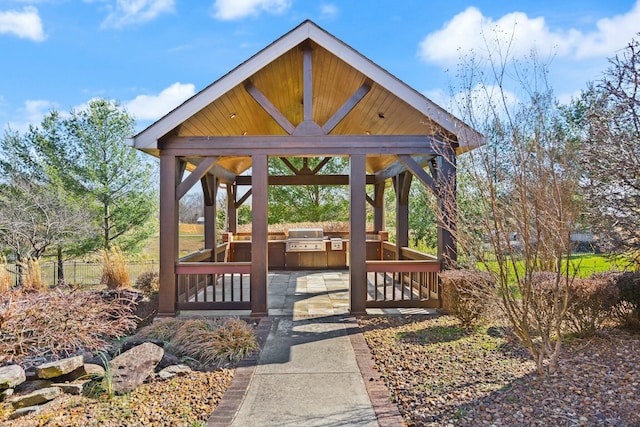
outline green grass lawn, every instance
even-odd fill
[[[572,276],[575,272],[577,277],[586,278],[597,272],[620,269],[624,269],[621,261],[607,255],[585,254],[580,255],[573,255],[569,261],[569,269]],[[509,266],[510,271],[509,278],[510,282],[515,282],[515,268],[522,272],[523,268],[522,262],[517,261]],[[498,262],[488,262],[485,267],[482,263],[478,263],[478,268],[485,270],[498,271]]]

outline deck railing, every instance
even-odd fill
[[[250,278],[251,262],[225,262],[228,258],[228,242],[219,246],[214,250],[208,249],[197,252],[184,257],[176,264],[177,310],[250,310]]]
[[[442,267],[440,263],[434,256],[408,248],[401,248],[399,260],[397,248],[394,244],[387,242],[382,242],[382,261],[367,261],[367,272],[369,284],[369,290],[366,305],[369,308],[412,307],[430,307],[435,308],[440,306],[438,273]]]

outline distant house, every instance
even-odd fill
[[[204,224],[205,220],[204,216],[200,216],[202,217],[198,217],[196,221],[196,224]]]

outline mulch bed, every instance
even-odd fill
[[[368,317],[358,319],[380,375],[386,384],[403,417],[409,426],[493,426],[597,426],[640,427],[640,335],[614,329],[607,330],[592,339],[569,339],[564,345],[558,374],[542,378],[537,375],[535,364],[525,349],[503,328],[487,325],[466,331],[452,316]]]

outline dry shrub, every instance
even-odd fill
[[[259,347],[252,327],[242,320],[229,318],[224,320],[196,319],[188,320],[179,328],[170,344],[181,355],[195,359],[206,365],[213,366],[218,366],[227,362],[237,362],[252,351]]]
[[[8,264],[6,256],[0,253],[0,294],[7,292],[11,289],[11,277],[8,268]]]
[[[600,279],[595,278],[587,279],[581,279],[575,278],[569,286],[569,303],[567,311],[567,321],[571,327],[579,336],[586,337],[594,335],[601,326],[604,321],[611,315],[611,310],[618,302],[620,293],[615,281],[604,278]]]
[[[124,336],[135,328],[136,320],[133,310],[134,306],[131,301],[121,297],[103,298],[101,293],[93,291],[77,291],[66,293],[57,290],[46,293],[14,293],[0,303],[0,363],[13,362],[29,364],[52,359],[67,357],[81,351],[107,351],[111,339]]]
[[[25,291],[39,292],[44,290],[44,284],[42,280],[41,272],[41,268],[38,259],[32,258],[28,258],[26,261],[17,263],[21,266],[21,276],[22,286]]]
[[[616,282],[619,292],[619,298],[618,303],[613,309],[613,314],[623,327],[636,330],[640,330],[640,272],[625,272],[617,274]]]
[[[495,292],[495,280],[492,274],[477,270],[447,270],[439,273],[442,284],[442,295],[444,308],[449,311],[460,320],[465,327],[469,327],[476,323],[482,317],[487,313],[488,309],[493,303]]]
[[[123,251],[117,247],[113,247],[109,249],[101,250],[100,254],[102,258],[102,275],[101,284],[105,285],[108,289],[117,289],[129,287],[131,284],[127,266],[127,262]]]
[[[135,287],[141,290],[146,296],[151,296],[159,291],[159,273],[155,271],[148,271],[143,273],[138,276],[135,283]]]

